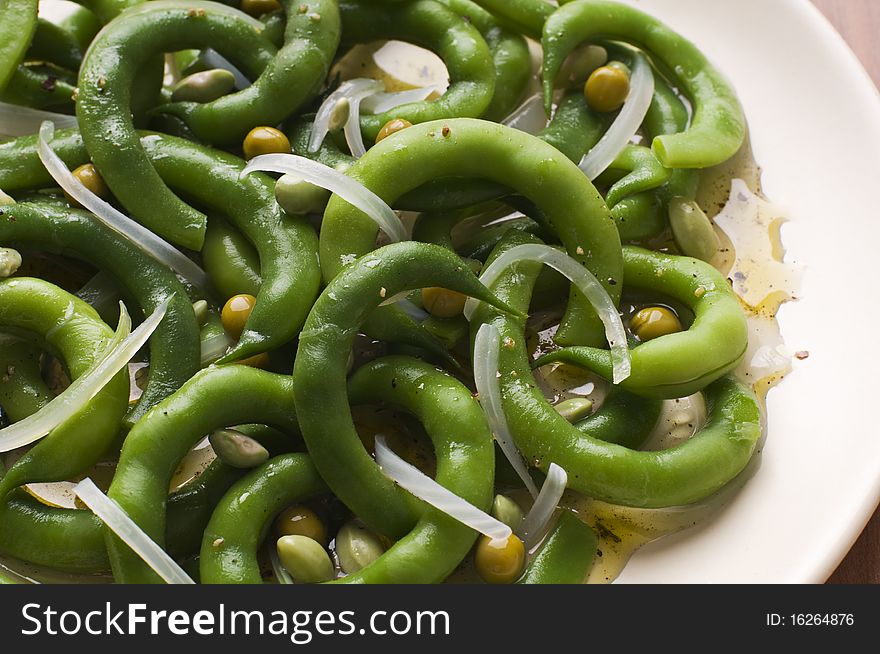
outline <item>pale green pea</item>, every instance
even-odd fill
[[[320,543],[309,537],[300,535],[289,535],[279,538],[276,544],[277,553],[282,565],[291,575],[296,583],[320,583],[334,578],[334,566],[327,552]]]
[[[182,79],[172,88],[171,102],[181,102],[185,101],[205,103],[214,101],[232,91],[235,85],[234,75],[229,71],[222,69],[211,69],[190,75]]]
[[[589,416],[592,410],[593,402],[586,398],[575,397],[565,400],[554,405],[554,409],[571,424]]]
[[[677,197],[670,200],[668,210],[670,226],[676,243],[682,254],[708,262],[712,260],[720,248],[720,241],[711,222],[696,202],[681,197]]]
[[[0,248],[0,278],[6,278],[11,276],[18,270],[22,263],[22,257],[18,251],[10,248]]]
[[[5,193],[0,189],[0,206],[15,204],[17,202],[13,198]]]
[[[383,545],[375,534],[356,521],[349,521],[342,526],[337,534],[335,541],[335,549],[342,570],[348,574],[354,573],[366,567],[376,561],[386,551]]]
[[[508,526],[512,529],[516,529],[520,524],[523,518],[523,511],[515,501],[506,496],[500,494],[495,496],[492,508],[492,516]]]
[[[331,195],[329,191],[306,181],[294,175],[285,174],[276,182],[275,195],[277,203],[286,213],[294,215],[301,215],[309,213],[319,213],[324,210]]]
[[[579,86],[583,85],[594,70],[605,64],[608,56],[605,48],[597,45],[590,44],[575,49],[566,59],[557,77],[556,86],[560,87]]]
[[[269,457],[268,451],[257,441],[235,430],[224,429],[215,431],[210,435],[209,440],[217,457],[226,464],[236,468],[253,468],[265,462]]]
[[[331,131],[341,129],[348,120],[351,108],[349,98],[342,98],[336,102],[330,114],[328,127]]]
[[[207,301],[203,300],[198,300],[192,304],[195,316],[200,327],[204,327],[207,321],[209,308]]]

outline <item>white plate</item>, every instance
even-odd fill
[[[880,94],[848,47],[808,0],[630,0],[631,4],[658,17],[695,42],[734,83],[748,115],[756,158],[764,169],[764,190],[772,201],[788,209],[791,222],[782,229],[789,260],[807,266],[801,301],[784,306],[779,316],[785,340],[794,350],[809,350],[809,359],[795,362],[795,371],[770,393],[768,403],[768,435],[759,472],[719,516],[701,526],[651,544],[637,553],[619,578],[621,582],[690,582],[821,583],[830,575],[856,539],[880,499],[880,434],[876,412],[880,398],[873,383],[880,364],[874,330],[880,323],[880,296],[874,287],[877,246],[880,242],[880,212],[877,208],[880,174]]]

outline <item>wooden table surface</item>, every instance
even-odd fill
[[[877,36],[880,31],[880,0],[811,0],[821,10],[843,36],[861,60],[876,84],[880,87],[880,46],[877,42]],[[880,509],[878,509],[855,545],[830,579],[828,583],[880,583]]]

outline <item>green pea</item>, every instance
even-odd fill
[[[331,112],[329,122],[329,130],[337,130],[342,128],[349,119],[350,111],[351,107],[348,98],[342,98],[336,102]]]
[[[22,257],[18,251],[10,248],[0,248],[0,278],[10,277],[12,275],[18,270],[22,263]]]
[[[492,508],[492,516],[507,525],[512,529],[517,528],[522,521],[523,517],[523,511],[515,501],[504,495],[499,494],[495,496]]]
[[[565,400],[553,406],[555,410],[570,423],[575,423],[589,416],[592,410],[593,402],[586,398],[575,397]]]
[[[0,206],[15,204],[15,200],[10,196],[5,193],[0,189]]]
[[[259,442],[237,431],[227,429],[214,431],[210,436],[209,440],[217,457],[230,466],[237,468],[250,468],[258,466],[268,459],[269,453]]]
[[[229,71],[222,69],[212,69],[195,73],[180,80],[172,90],[171,101],[176,102],[187,101],[204,103],[213,101],[227,94],[233,90],[235,85],[234,75]]]
[[[677,197],[670,200],[668,208],[670,225],[676,243],[683,254],[708,262],[712,260],[720,248],[720,241],[711,222],[696,202],[681,197]]]
[[[208,318],[209,306],[206,300],[199,300],[193,303],[193,310],[197,321],[200,327],[203,327],[206,323]]]
[[[323,211],[330,198],[330,192],[291,174],[286,174],[279,179],[275,187],[275,194],[276,200],[283,210],[289,214],[296,215],[301,215],[309,213],[319,213]]]
[[[379,559],[385,551],[385,547],[374,533],[356,521],[349,521],[341,527],[336,537],[336,552],[342,570],[349,574],[357,572]]]
[[[334,578],[334,566],[326,550],[315,540],[305,536],[297,535],[288,535],[278,539],[276,546],[279,559],[284,567],[298,583],[320,583]]]
[[[597,45],[589,44],[578,48],[567,57],[561,68],[556,80],[556,86],[561,87],[579,86],[584,84],[592,72],[606,63],[608,56],[606,49]]]

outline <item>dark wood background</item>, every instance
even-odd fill
[[[880,43],[877,38],[880,34],[880,0],[812,0],[843,36],[861,60],[876,84],[880,87]],[[879,508],[855,545],[836,571],[828,581],[832,583],[880,583],[880,510]]]

